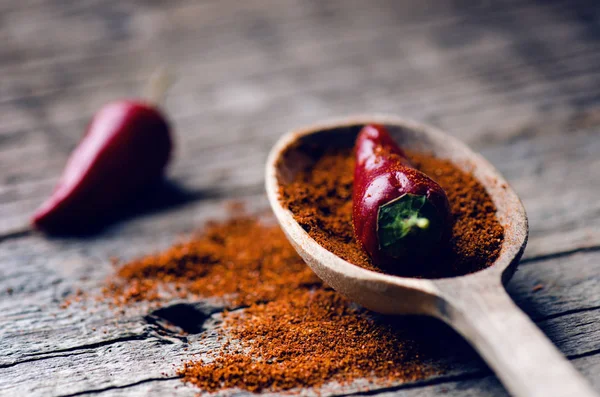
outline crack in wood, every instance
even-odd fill
[[[402,390],[413,389],[444,384],[448,383],[465,381],[479,379],[489,376],[496,376],[489,370],[484,370],[482,371],[475,371],[470,373],[458,375],[444,376],[437,377],[433,379],[408,383],[398,385],[389,387],[343,394],[336,394],[329,397],[370,396],[378,395],[382,393],[391,392]],[[600,354],[600,349],[574,355],[568,355],[567,358],[571,361]]]
[[[561,317],[568,315],[582,313],[591,311],[600,310],[600,306],[590,306],[592,307],[579,308],[570,310],[541,317],[532,318],[536,323],[539,322],[553,319]]]
[[[108,386],[103,388],[86,390],[68,394],[55,396],[58,397],[73,397],[85,395],[90,394],[97,394],[102,393],[108,391],[115,390],[124,389],[137,386],[145,383],[167,381],[179,379],[182,378],[179,376],[170,376],[172,377],[156,378],[151,378],[145,379],[127,384],[121,385]]]
[[[147,339],[151,336],[151,332],[145,332],[139,335],[135,335],[127,336],[99,342],[67,348],[55,350],[48,353],[56,353],[69,352],[81,350],[92,349],[98,348],[121,342],[125,342],[139,340],[143,340]]]
[[[152,336],[150,332],[146,332],[139,335],[135,335],[112,339],[100,342],[66,348],[62,349],[52,350],[45,352],[30,354],[23,354],[23,357],[32,357],[32,358],[5,364],[0,364],[0,368],[9,368],[24,363],[35,361],[39,361],[52,358],[70,356],[68,355],[52,354],[59,353],[77,352],[83,350],[90,350],[111,345],[116,343],[140,340],[145,340]]]
[[[566,257],[575,254],[580,253],[595,252],[600,251],[600,245],[593,245],[591,246],[574,248],[569,250],[539,255],[533,257],[529,257],[521,260],[519,264],[524,265],[530,263],[549,260]]]
[[[183,341],[188,342],[186,337],[179,334],[181,331],[185,334],[199,334],[206,330],[206,322],[215,314],[225,311],[225,306],[213,306],[200,301],[196,303],[178,303],[163,307],[153,311],[148,315],[143,317],[145,321],[156,326],[164,332],[170,334]]]
[[[334,394],[330,397],[372,396],[388,392],[393,392],[402,390],[415,389],[431,386],[441,385],[449,383],[481,379],[490,376],[494,376],[490,370],[480,370],[471,372],[466,374],[445,376],[441,376],[428,380],[404,383],[399,385],[368,390],[364,390],[351,393]],[[161,378],[150,378],[123,385],[111,386],[103,388],[87,390],[69,394],[56,396],[57,397],[72,397],[90,394],[97,394],[112,390],[125,389],[137,386],[144,383],[169,381],[181,379],[180,375]],[[600,349],[575,355],[566,356],[570,360],[575,360],[600,354]]]
[[[428,380],[413,382],[387,387],[376,389],[355,392],[342,394],[335,394],[329,397],[338,397],[363,396],[370,396],[388,392],[392,392],[401,390],[412,389],[443,384],[446,383],[476,379],[491,375],[491,371],[476,371],[468,374],[445,376],[436,377],[436,378]]]
[[[16,228],[7,232],[0,234],[0,243],[7,240],[16,239],[29,236],[33,234],[33,229],[28,225],[18,228]]]
[[[574,355],[567,355],[567,358],[571,360],[574,360],[582,358],[589,357],[600,354],[600,349],[597,349]]]
[[[51,355],[51,353],[41,353],[42,357],[35,357],[28,359],[17,361],[7,364],[0,364],[0,369],[8,368],[13,367],[20,364],[48,359],[64,357],[69,357],[71,356],[85,354],[85,350],[80,352],[72,352],[68,354],[61,354]],[[26,356],[28,355],[23,355]]]

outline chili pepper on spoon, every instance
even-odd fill
[[[421,172],[413,168],[402,149],[394,142],[383,126],[375,125],[366,125],[359,134],[356,141],[353,201],[353,224],[356,237],[375,263],[393,272],[412,273],[411,266],[421,266],[424,260],[442,251],[450,237],[451,217],[448,200],[445,192],[437,183]]]
[[[50,197],[37,209],[31,220],[33,227],[51,233],[59,233],[82,230],[102,219],[138,194],[142,190],[161,178],[169,160],[173,145],[169,123],[165,116],[155,104],[166,90],[168,83],[166,73],[158,73],[151,82],[151,90],[153,101],[133,100],[121,100],[110,103],[101,108],[93,117],[84,136],[71,155],[59,181]]]

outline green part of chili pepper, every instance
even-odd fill
[[[438,214],[435,208],[424,195],[405,194],[379,207],[378,215],[378,227],[377,231],[380,250],[392,257],[405,259],[408,253],[417,254],[421,257],[425,257],[441,240],[443,232],[443,221]]]

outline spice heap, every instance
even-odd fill
[[[291,210],[297,222],[322,246],[349,262],[371,270],[382,271],[373,264],[355,238],[352,226],[352,202],[354,158],[351,148],[331,148],[325,150],[313,165],[299,172],[291,183],[282,183],[280,194],[284,206]],[[447,277],[470,273],[487,267],[495,261],[499,254],[503,239],[503,229],[496,217],[496,209],[485,189],[473,176],[460,170],[447,160],[439,159],[427,154],[407,152],[409,159],[415,167],[435,180],[446,191],[454,220],[449,251],[444,257],[442,263],[427,268],[428,272],[418,276],[429,278]],[[292,150],[305,151],[308,155],[315,152],[315,148],[305,148],[300,147]]]
[[[158,302],[175,297],[185,298],[204,297],[220,297],[231,307],[248,306],[256,302],[271,301],[286,294],[291,290],[313,285],[320,281],[305,264],[289,244],[278,227],[262,223],[255,217],[238,214],[228,221],[223,223],[212,222],[208,224],[202,233],[186,243],[177,244],[163,252],[132,261],[120,267],[103,292],[106,297],[112,299],[114,304],[121,305],[137,301]]]
[[[269,303],[253,305],[240,313],[231,313],[226,316],[224,324],[232,339],[241,341],[241,348],[227,348],[210,363],[194,362],[186,364],[179,372],[185,380],[196,385],[204,390],[215,391],[224,387],[237,387],[257,392],[267,388],[273,390],[287,390],[300,387],[318,387],[328,381],[346,383],[359,378],[368,378],[383,384],[421,379],[436,372],[431,366],[425,366],[419,358],[419,350],[415,342],[405,338],[399,329],[377,323],[364,312],[350,304],[344,297],[320,285],[291,291]]]
[[[186,381],[208,391],[236,387],[255,392],[263,390],[279,391],[308,386],[318,386],[330,381],[346,383],[359,378],[366,378],[380,383],[397,382],[421,379],[439,371],[421,360],[423,353],[408,327],[390,326],[374,319],[370,313],[359,308],[323,284],[303,262],[277,226],[255,217],[237,215],[227,222],[209,224],[203,232],[190,241],[177,245],[162,253],[130,262],[120,268],[105,290],[105,295],[119,305],[142,301],[162,302],[176,296],[190,298],[195,296],[222,297],[229,309],[246,306],[243,310],[223,312],[222,332],[230,341],[207,362],[199,361],[186,363],[177,373]]]

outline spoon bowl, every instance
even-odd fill
[[[528,233],[527,217],[522,203],[503,177],[489,162],[455,138],[431,126],[392,116],[361,116],[321,123],[293,131],[283,136],[271,150],[266,167],[266,190],[271,207],[286,236],[299,254],[317,275],[329,285],[352,300],[373,311],[388,314],[418,314],[434,316],[446,322],[464,336],[480,353],[511,393],[517,396],[592,396],[596,395],[583,379],[522,311],[515,305],[505,291],[504,285],[512,276],[526,245]],[[317,150],[327,147],[352,147],[361,128],[368,124],[383,124],[401,147],[411,150],[430,153],[437,157],[449,160],[460,169],[473,175],[485,188],[497,208],[496,217],[504,229],[504,239],[499,256],[492,266],[474,273],[447,278],[433,279],[422,279],[394,276],[362,268],[346,261],[322,247],[296,222],[291,212],[282,206],[279,197],[280,183],[290,182],[298,172],[315,160],[299,147],[311,146]]]

